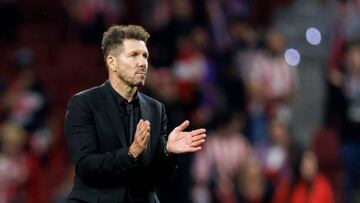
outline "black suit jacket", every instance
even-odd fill
[[[166,156],[164,149],[167,137],[167,120],[164,107],[161,103],[139,92],[140,114],[140,118],[144,119],[149,121],[151,125],[150,142],[146,151],[140,160],[140,164],[134,164],[128,156],[128,151],[129,147],[126,143],[125,131],[116,107],[116,104],[111,94],[110,83],[108,81],[98,87],[95,87],[81,92],[73,96],[70,100],[65,118],[65,132],[72,160],[75,166],[75,176],[73,188],[68,198],[70,200],[79,200],[94,203],[105,203],[120,202],[124,201],[128,188],[134,188],[149,192],[149,202],[158,202],[155,192],[155,186],[169,181],[177,165],[178,156]]]

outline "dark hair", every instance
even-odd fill
[[[357,49],[360,48],[360,39],[352,39],[354,40],[350,40],[346,42],[344,46],[344,50],[346,53],[353,49]]]
[[[145,42],[145,44],[150,36],[150,35],[143,27],[136,25],[113,25],[105,32],[104,32],[102,40],[102,47],[101,47],[103,54],[105,60],[111,51],[120,47],[123,45],[123,40],[126,39],[132,39],[141,40]]]

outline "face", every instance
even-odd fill
[[[347,58],[346,56],[348,68],[350,72],[355,73],[359,73],[360,71],[360,47],[352,47],[347,54]]]
[[[308,151],[304,153],[304,154],[301,161],[300,171],[302,176],[304,180],[311,181],[315,176],[317,172],[318,167],[317,162],[316,155],[312,152]]]
[[[273,143],[278,145],[287,146],[289,142],[289,135],[286,127],[285,124],[277,123],[275,120],[274,122],[270,124],[270,133],[271,139]]]
[[[266,40],[267,45],[271,52],[272,52],[277,55],[281,53],[285,45],[285,40],[281,34],[277,32],[273,31],[270,31],[270,33],[268,33],[266,37],[267,37]]]
[[[148,58],[149,54],[146,45],[144,41],[132,39],[125,39],[123,42],[123,46],[120,48],[111,52],[107,58],[108,67],[109,67],[111,74],[116,74],[117,79],[124,83],[128,86],[132,87],[143,86],[145,83],[146,76],[148,68]]]

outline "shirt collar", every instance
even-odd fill
[[[129,102],[125,99],[117,92],[116,91],[111,85],[109,85],[111,90],[111,93],[115,100],[118,105],[121,105],[128,104]],[[138,92],[135,92],[134,97],[132,101],[130,103],[137,104],[139,103],[139,99]]]

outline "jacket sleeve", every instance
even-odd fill
[[[96,129],[94,115],[86,101],[81,95],[75,95],[70,100],[65,118],[65,132],[72,160],[75,166],[76,174],[83,179],[98,180],[105,181],[115,177],[119,178],[124,177],[127,172],[134,167],[128,155],[128,148],[124,148],[111,152],[99,153],[97,147]]]
[[[167,118],[165,110],[165,108],[161,103],[161,119],[160,140],[160,147],[157,148],[157,160],[155,164],[155,172],[156,176],[154,176],[155,180],[153,181],[159,185],[162,185],[167,183],[170,182],[174,175],[178,165],[179,159],[179,155],[177,155],[173,154],[169,155],[165,153],[165,149],[167,141],[168,136],[167,133]]]

